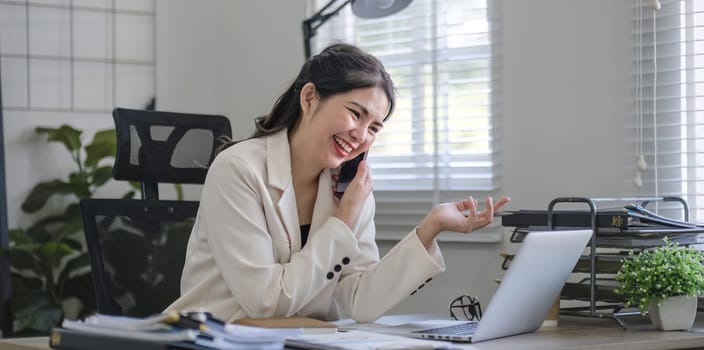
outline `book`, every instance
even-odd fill
[[[296,329],[301,329],[303,333],[307,334],[320,333],[333,333],[337,332],[337,325],[333,323],[306,317],[273,317],[271,318],[244,318],[236,320],[232,323],[239,325],[258,327],[269,328]]]
[[[502,225],[510,227],[547,226],[547,210],[519,210],[515,211],[507,212],[501,217]],[[553,211],[553,226],[578,227],[591,227],[591,215],[589,211],[567,210]],[[626,229],[629,223],[627,209],[612,209],[605,211],[598,211],[596,215],[596,223],[598,227],[612,227]]]

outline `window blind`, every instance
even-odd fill
[[[312,44],[313,55],[335,41],[355,44],[378,57],[390,73],[397,90],[396,110],[379,135],[368,156],[372,169],[377,207],[378,238],[397,238],[406,233],[437,203],[464,198],[471,194],[480,200],[499,187],[498,134],[499,69],[498,32],[500,18],[498,2],[485,0],[415,0],[405,9],[391,16],[377,19],[357,19],[348,7],[320,28]],[[314,9],[321,8],[328,1],[314,1]]]
[[[661,1],[661,10],[652,10],[651,1],[634,0],[633,13],[634,40],[633,51],[633,80],[634,112],[628,123],[631,137],[627,140],[633,153],[629,152],[629,157],[636,160],[642,153],[648,166],[642,173],[642,186],[634,192],[640,195],[657,196],[682,196],[690,205],[690,220],[701,220],[704,216],[704,120],[704,2],[691,0],[675,0]],[[676,206],[663,206],[661,214],[682,219],[683,210]]]

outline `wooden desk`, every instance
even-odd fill
[[[704,314],[699,313],[694,332],[665,331],[656,331],[649,320],[644,317],[637,317],[625,318],[630,328],[626,330],[619,327],[614,320],[568,316],[560,316],[558,327],[546,327],[534,333],[527,334],[481,342],[461,347],[468,349],[486,350],[501,349],[536,349],[546,350],[555,349],[592,350],[631,350],[666,349],[704,349]]]
[[[0,350],[26,350],[51,349],[49,346],[48,337],[30,337],[26,338],[16,338],[0,339]]]
[[[695,325],[696,332],[664,332],[655,330],[647,318],[626,318],[630,328],[626,330],[621,329],[614,320],[565,316],[560,316],[559,327],[547,327],[533,333],[504,338],[473,344],[456,344],[458,348],[476,350],[514,349],[541,350],[563,349],[582,350],[632,350],[667,349],[704,349],[704,313],[699,313]],[[46,337],[22,338],[0,339],[0,350],[44,350],[49,349],[47,336]]]

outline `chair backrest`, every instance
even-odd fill
[[[143,198],[148,199],[158,199],[157,183],[170,183],[203,184],[207,172],[207,168],[215,157],[217,148],[224,138],[231,139],[232,133],[229,120],[223,116],[176,113],[172,112],[137,110],[117,108],[112,111],[116,129],[117,149],[113,173],[115,180],[141,181]]]
[[[204,182],[208,167],[216,155],[216,150],[223,138],[230,138],[232,133],[229,120],[223,116],[189,114],[115,108],[113,113],[116,129],[117,150],[113,172],[114,179],[142,182],[142,200],[120,199],[84,199],[80,203],[86,241],[90,259],[99,313],[141,317],[161,312],[172,302],[179,297],[181,273],[185,262],[185,251],[198,208],[198,202],[158,200],[158,183],[175,183],[198,184]]]
[[[85,234],[97,299],[98,313],[142,317],[161,312],[172,302],[179,297],[181,272],[184,264],[186,247],[198,208],[198,203],[191,201],[172,201],[105,199],[85,199],[80,202]]]

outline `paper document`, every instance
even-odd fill
[[[196,339],[198,335],[198,331],[192,329],[172,330],[161,329],[159,330],[132,330],[121,328],[117,328],[107,327],[95,322],[89,318],[86,322],[78,321],[74,321],[66,319],[62,322],[62,327],[68,329],[89,333],[115,337],[128,338],[140,340],[169,342],[174,341],[192,341]]]
[[[332,350],[379,350],[424,349],[454,349],[452,342],[423,340],[394,335],[362,331],[350,331],[327,334],[306,334],[288,338],[285,343],[287,346],[296,347],[307,349]]]

